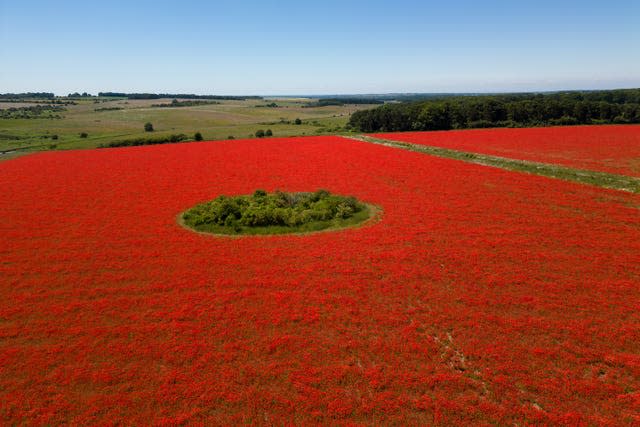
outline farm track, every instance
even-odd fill
[[[362,135],[357,136],[345,136],[345,138],[413,151],[445,158],[449,158],[482,165],[569,181],[632,193],[640,194],[640,178],[597,171],[578,169],[552,164],[522,160],[456,150],[438,147],[421,145]]]

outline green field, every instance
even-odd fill
[[[304,107],[314,100],[307,98],[274,98],[239,100],[223,100],[215,104],[181,107],[158,108],[151,105],[171,103],[172,99],[134,100],[107,98],[73,99],[78,104],[65,106],[66,110],[54,113],[63,118],[0,118],[0,151],[15,150],[22,152],[39,150],[92,148],[114,141],[143,137],[154,137],[182,133],[192,138],[195,132],[200,132],[205,140],[221,140],[232,136],[237,139],[254,137],[255,132],[260,129],[271,129],[274,137],[342,133],[350,115],[355,111],[372,107],[372,105],[350,105],[315,107]],[[37,104],[0,102],[0,110]],[[144,132],[144,125],[147,121],[153,124],[154,132]],[[296,118],[300,118],[303,124],[295,125]],[[80,138],[81,133],[87,133],[87,138]],[[5,159],[13,153],[3,154]],[[275,102],[278,107],[268,107]],[[109,108],[113,110],[95,111]]]

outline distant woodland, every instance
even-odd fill
[[[617,123],[621,124],[640,123],[640,89],[615,90],[534,94],[530,93],[520,94],[454,96],[411,102],[389,103],[373,109],[359,111],[352,114],[349,125],[356,130],[363,132],[419,131],[498,127],[522,127],[591,124],[606,124]]]
[[[99,92],[97,96],[104,97],[115,97],[131,99],[160,99],[165,98],[188,99],[200,99],[223,100],[236,100],[259,99],[263,98],[259,96],[237,96],[215,95],[206,95],[184,94],[170,94],[162,93],[158,94],[152,93],[130,93],[108,92]]]

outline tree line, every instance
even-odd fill
[[[364,110],[353,113],[349,123],[350,127],[362,132],[421,131],[497,127],[524,127],[561,125],[627,123],[640,123],[640,89],[623,89],[600,91],[579,91],[537,94],[532,93],[516,94],[459,96],[413,102],[389,103],[374,109]]]
[[[204,95],[188,94],[144,93],[99,92],[98,97],[114,97],[132,99],[156,99],[167,98],[190,99],[201,99],[224,100],[236,100],[259,99],[263,98],[259,96],[238,96],[216,95]]]
[[[0,99],[51,99],[55,98],[55,94],[47,92],[29,92],[25,93],[4,93],[0,94]]]
[[[200,100],[178,101],[177,99],[173,99],[171,103],[155,104],[150,105],[153,108],[160,108],[183,107],[189,107],[194,106],[209,105],[220,104],[220,102],[211,100]]]
[[[341,97],[337,98],[319,98],[302,106],[305,108],[312,108],[328,106],[343,106],[349,104],[382,104],[385,102],[383,100],[377,99],[370,97],[366,98],[352,97]]]

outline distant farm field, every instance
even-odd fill
[[[376,137],[424,145],[532,161],[556,164],[577,168],[640,177],[640,125],[610,125],[606,126],[580,126],[515,129],[488,129],[453,131],[392,133],[375,134]]]
[[[493,168],[332,136],[207,142],[111,149],[37,153],[0,163],[0,217],[0,418],[3,424],[259,424],[530,425],[534,424],[609,425],[640,423],[640,262],[640,199],[637,195]],[[220,195],[251,194],[256,189],[302,192],[323,188],[381,207],[381,220],[358,228],[309,235],[224,237],[197,234],[180,226],[175,219],[185,209]]]
[[[351,113],[372,105],[340,105],[308,107],[314,100],[307,98],[286,98],[234,100],[222,100],[201,105],[173,107],[152,107],[161,104],[171,104],[172,99],[134,100],[111,98],[75,99],[76,105],[64,105],[65,110],[54,113],[62,118],[0,118],[0,151],[20,148],[27,151],[58,149],[92,148],[115,141],[145,137],[158,137],[182,133],[192,140],[196,132],[200,132],[205,140],[240,139],[253,137],[257,131],[271,129],[275,136],[330,134],[343,131]],[[0,102],[0,110],[38,105],[34,103]],[[148,122],[153,124],[154,132],[145,132],[144,126]],[[81,133],[88,134],[85,138],[80,137]],[[294,122],[300,118],[300,125]]]

